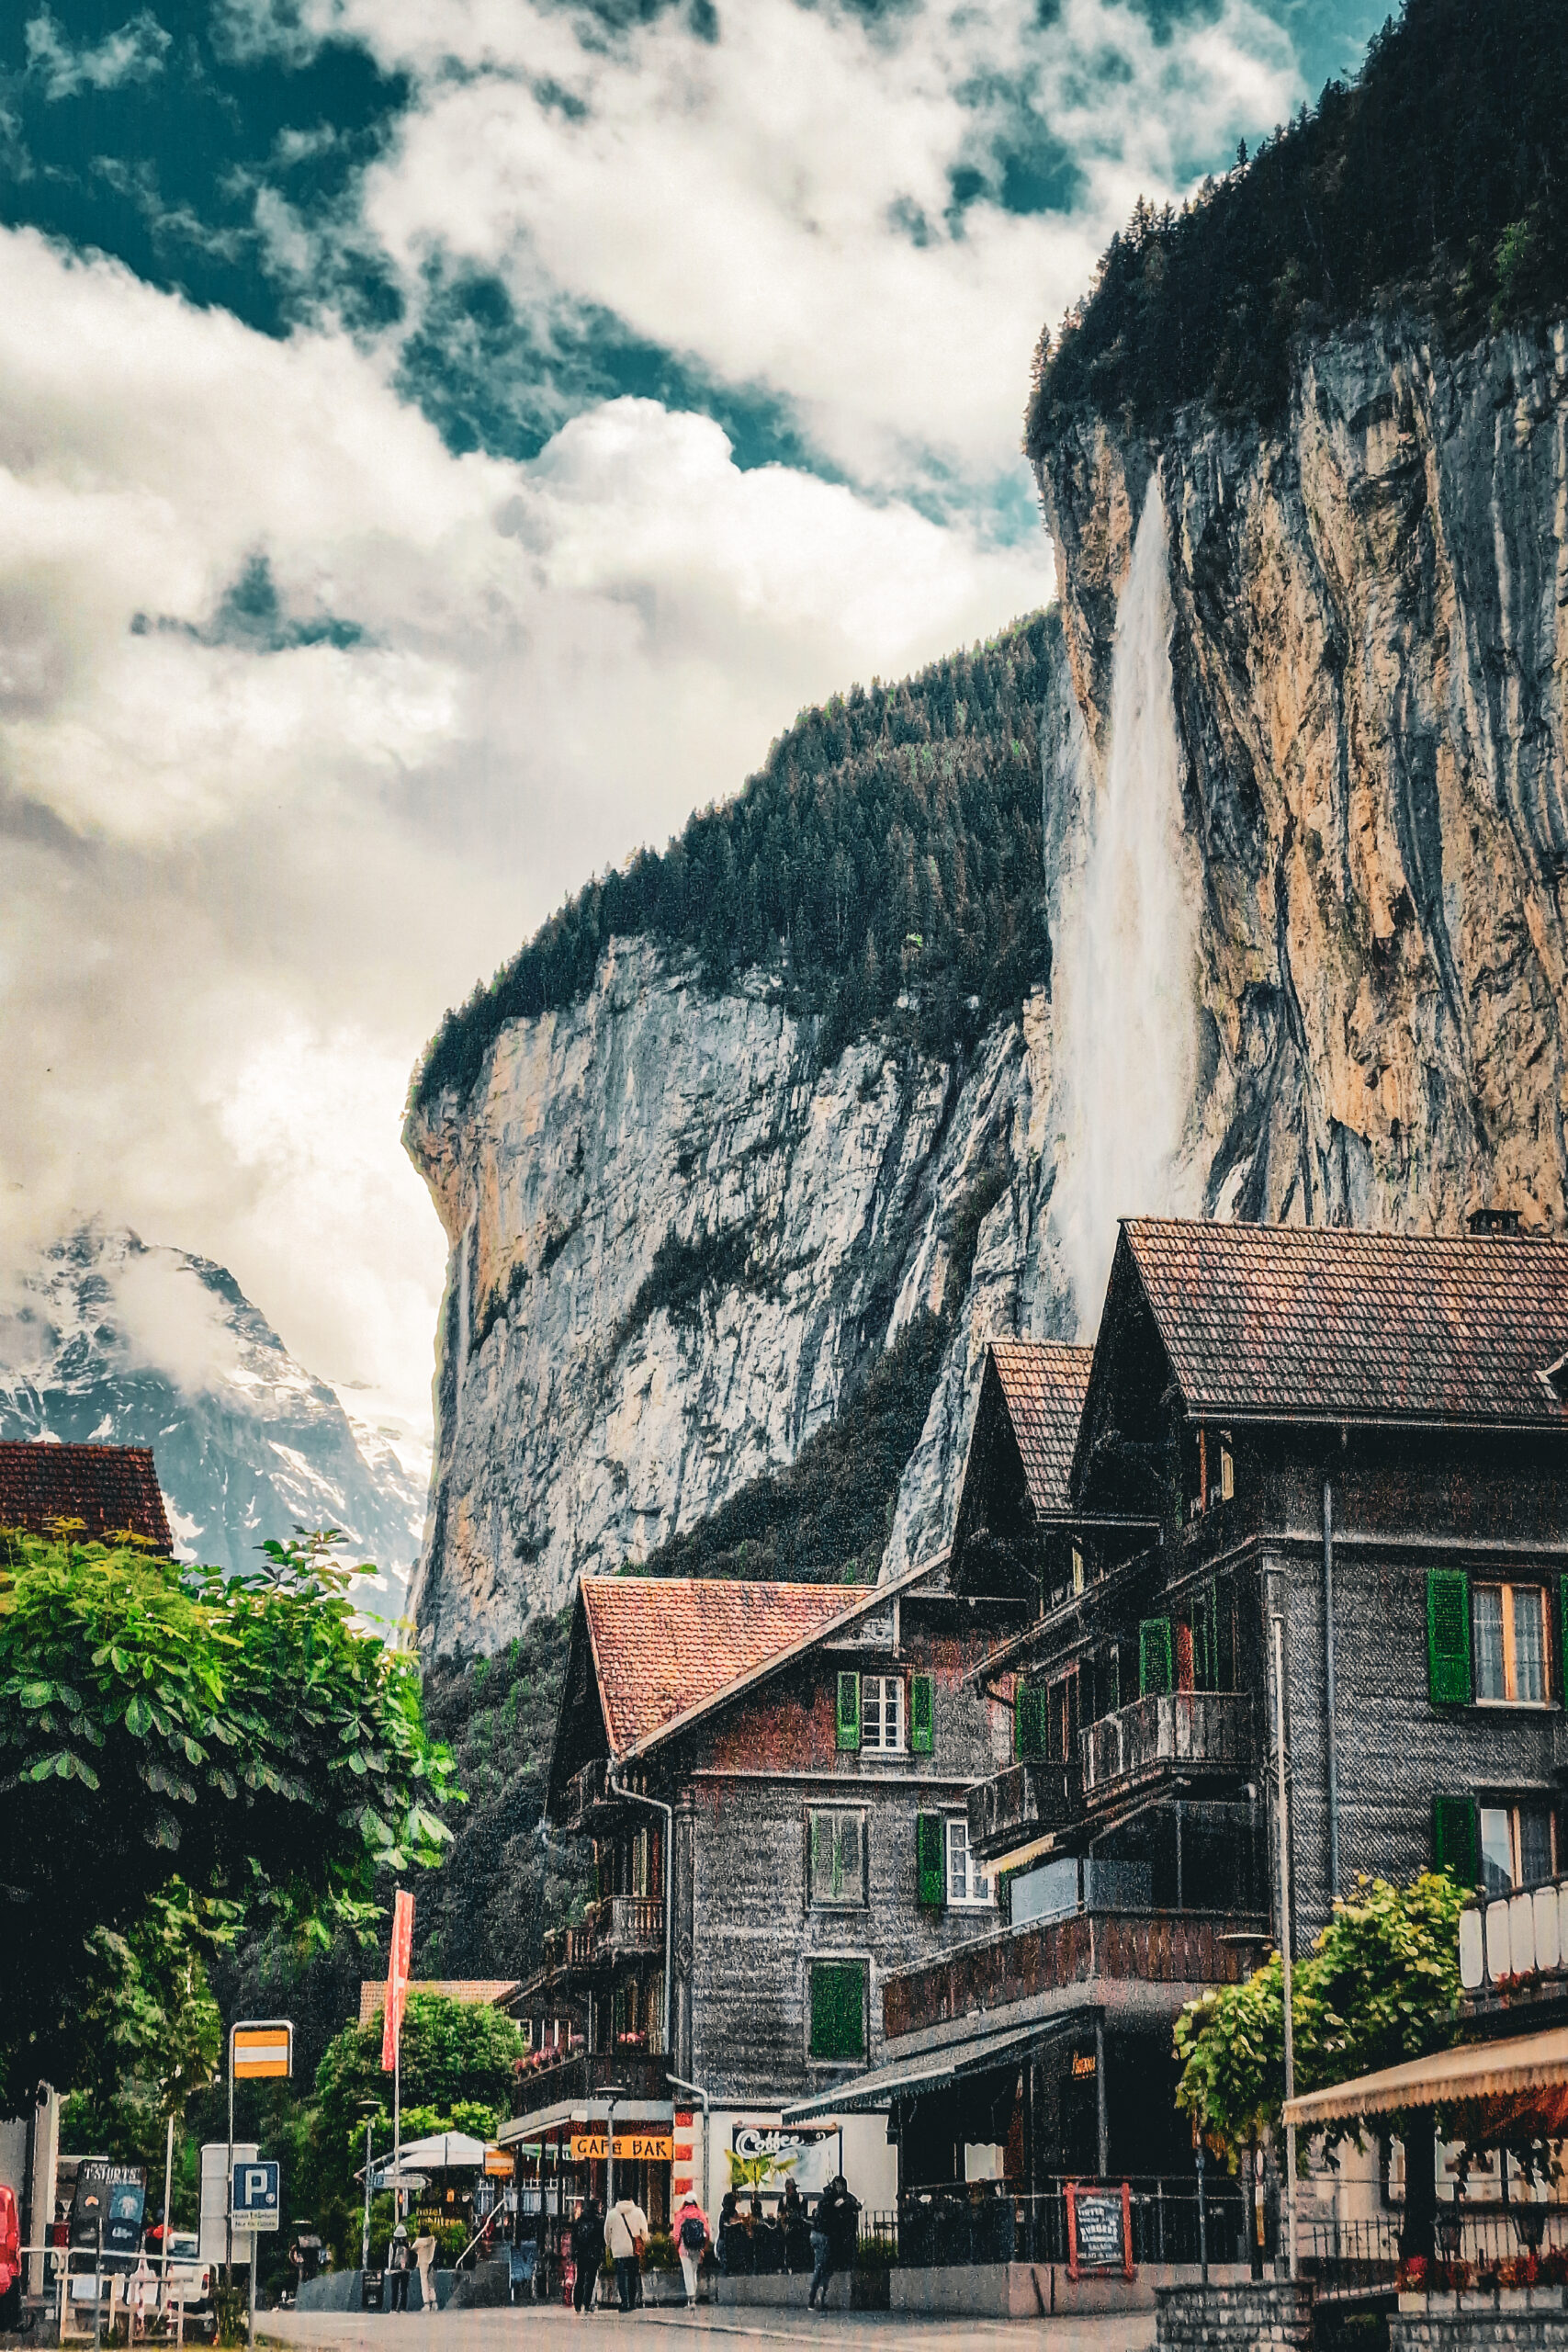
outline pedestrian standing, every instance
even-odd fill
[[[434,2309],[435,2299],[433,2284],[433,2274],[435,2254],[435,2242],[429,2223],[423,2223],[413,2243],[413,2260],[418,2272],[421,2290],[421,2309],[428,2312]]]
[[[694,2309],[697,2301],[698,2271],[704,2252],[711,2237],[706,2216],[693,2194],[688,2193],[677,2214],[674,2233],[685,2285],[687,2309]]]
[[[648,2236],[649,2223],[645,2213],[633,2199],[623,2196],[608,2214],[605,2228],[609,2250],[615,2265],[619,2306],[623,2314],[631,2312],[636,2302],[640,2283],[640,2256]]]
[[[407,2312],[411,2262],[410,2247],[405,2225],[400,2220],[395,2228],[389,2250],[387,2266],[390,2290],[389,2310]]]
[[[592,2316],[594,2309],[594,2294],[602,2267],[605,2243],[604,2217],[596,2196],[591,2192],[585,2200],[579,2200],[572,2225],[571,2246],[575,2272],[572,2304],[576,2314]]]
[[[807,2307],[820,2311],[826,2309],[826,2293],[835,2269],[852,2266],[860,2204],[849,2192],[844,2176],[836,2176],[818,2200],[812,2222],[811,2242],[815,2264]]]

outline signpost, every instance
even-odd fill
[[[1133,2276],[1130,2184],[1124,2182],[1119,2188],[1089,2188],[1069,2182],[1066,2190],[1067,2221],[1068,2278],[1075,2282],[1082,2277],[1119,2272],[1129,2280]]]
[[[229,2184],[225,2269],[226,2284],[231,2274],[235,2222],[234,2192],[234,2087],[236,2080],[287,2079],[292,2073],[293,2028],[290,2019],[274,2019],[236,2020],[231,2027],[229,2041]],[[254,2314],[254,2260],[253,2244],[252,2290]]]
[[[236,2165],[231,2172],[230,2203],[231,2233],[248,2233],[251,2237],[248,2299],[249,2320],[248,2341],[254,2351],[255,2334],[256,2252],[254,2239],[257,2233],[276,2233],[280,2227],[281,2194],[280,2165],[276,2160],[257,2159]]]

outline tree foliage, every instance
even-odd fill
[[[95,2004],[116,1981],[154,2018],[226,1917],[214,1905],[252,1905],[324,1939],[340,1925],[367,1926],[388,1873],[438,1860],[449,1838],[438,1811],[455,1793],[448,1756],[425,1735],[417,1664],[356,1630],[329,1537],[266,1547],[267,1566],[250,1582],[154,1556],[131,1544],[85,1544],[13,1533],[0,1554],[0,1886],[8,1915],[6,1996],[0,2007],[0,2092],[93,2077]]]
[[[1188,401],[1270,420],[1281,413],[1290,390],[1292,339],[1398,305],[1460,336],[1544,314],[1568,296],[1568,12],[1533,0],[1409,0],[1374,38],[1356,82],[1329,81],[1313,115],[1303,110],[1221,181],[1211,180],[1179,213],[1139,201],[1128,228],[1104,254],[1091,294],[1066,318],[1055,345],[1043,335],[1025,427],[1026,450],[1037,459],[1077,414],[1089,411],[1117,419],[1126,430],[1160,431]]]
[[[1456,2040],[1459,2012],[1458,1922],[1464,1894],[1447,1874],[1426,1873],[1402,1890],[1381,1879],[1359,1879],[1354,1901],[1337,1903],[1328,1924],[1293,1970],[1292,2010],[1297,2092],[1349,2080],[1449,2047]],[[1233,2160],[1248,2140],[1278,2123],[1284,2098],[1282,1965],[1277,1951],[1247,1982],[1206,1996],[1183,2011],[1175,2028],[1175,2049],[1183,2068],[1177,2093],[1179,2104]]]
[[[954,655],[897,684],[860,688],[801,715],[733,802],[697,813],[662,854],[646,850],[579,892],[492,980],[445,1020],[412,1082],[416,1104],[473,1085],[490,1045],[505,1023],[573,1004],[591,989],[601,952],[613,935],[649,934],[694,955],[705,982],[716,988],[755,967],[776,971],[796,1010],[823,1015],[821,1052],[830,1061],[847,1042],[900,1013],[927,1049],[947,1053],[973,1024],[1013,1004],[1047,972],[1037,718],[1059,632],[1054,617],[1036,614],[985,647]]]

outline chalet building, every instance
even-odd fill
[[[1492,1230],[1452,1239],[1137,1219],[1123,1222],[1088,1374],[1067,1351],[994,1347],[987,1368],[949,1572],[953,1588],[999,1552],[1039,1577],[1040,1614],[994,1650],[974,1679],[1010,1725],[1013,1760],[969,1792],[969,1852],[1005,1886],[1007,1925],[885,1983],[882,2061],[838,2101],[888,2111],[905,2189],[960,2180],[995,2162],[1021,2191],[1064,2173],[1170,2173],[1191,2165],[1186,2125],[1174,2110],[1171,2022],[1185,2002],[1247,1973],[1279,1935],[1275,1624],[1290,1795],[1289,1879],[1294,1948],[1303,1950],[1362,1872],[1401,1881],[1436,1864],[1498,1896],[1568,1870],[1562,1820],[1568,1600],[1568,1247]],[[785,2112],[800,2127],[819,2105],[808,2098]]]
[[[151,1448],[0,1441],[0,1526],[44,1535],[61,1523],[74,1523],[81,1541],[108,1541],[130,1532],[160,1555],[172,1555],[173,1539]]]
[[[757,2154],[773,2145],[788,2103],[856,2078],[882,2054],[884,1985],[890,1973],[968,1940],[997,1916],[991,1884],[968,1854],[967,1792],[1005,1759],[998,1717],[974,1685],[975,1668],[1025,1613],[1015,1599],[953,1592],[939,1561],[877,1588],[620,1577],[581,1580],[548,1782],[548,1827],[592,1839],[598,1893],[582,1923],[548,1938],[544,1969],[509,1998],[533,2045],[505,2143],[542,2150],[546,2210],[566,2212],[592,2176],[604,2190],[603,2139],[615,2137],[617,2193],[628,2178],[656,2225],[688,2186],[704,2194],[705,2141],[697,2094],[707,2093],[705,2190],[716,2201],[729,2182],[723,2152]],[[852,2118],[841,2132],[830,2101],[795,2151],[797,2180],[809,2192],[844,2165],[867,2206],[893,2205],[897,2174],[881,2119]]]

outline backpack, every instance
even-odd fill
[[[680,2233],[680,2245],[685,2249],[692,2252],[699,2252],[705,2245],[706,2233],[702,2220],[695,2212],[686,2214],[681,2223]]]

